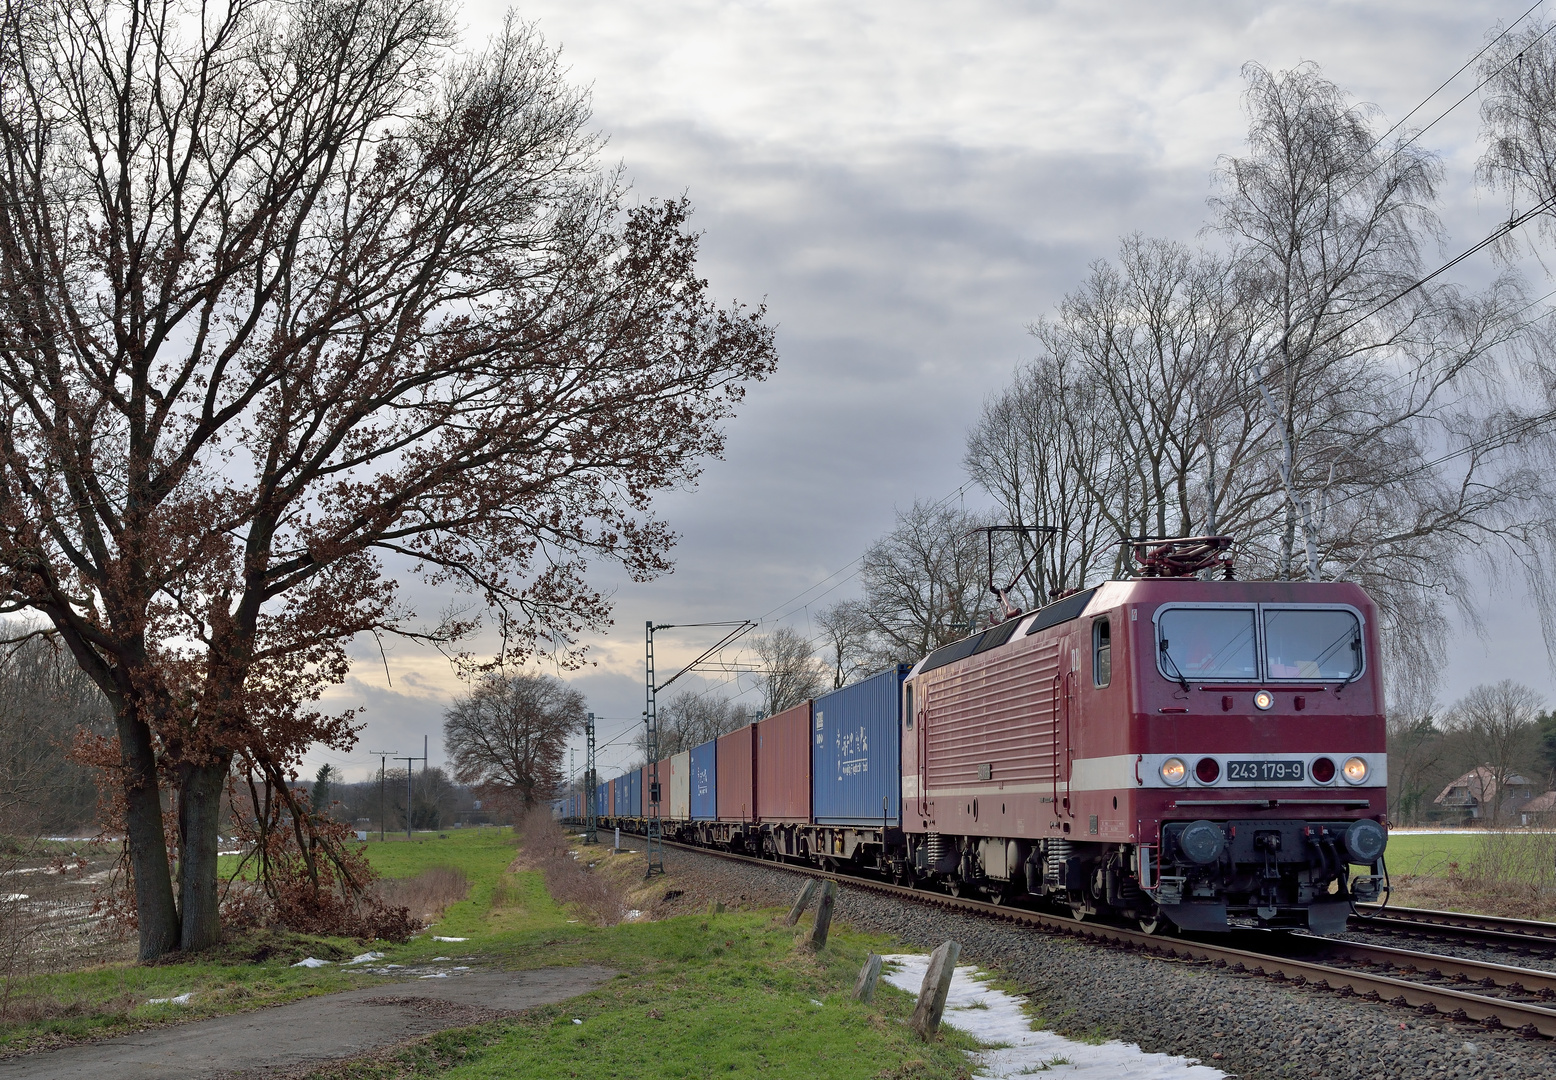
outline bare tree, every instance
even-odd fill
[[[1448,744],[1437,722],[1438,706],[1429,698],[1407,696],[1393,702],[1386,715],[1390,820],[1399,823],[1417,822],[1433,791],[1433,783],[1447,756]]]
[[[819,636],[828,658],[833,689],[840,688],[848,684],[870,667],[874,654],[875,627],[861,599],[853,598],[840,601],[816,614],[815,622],[820,632]]]
[[[1036,527],[1043,553],[1021,582],[1031,607],[1045,602],[1052,594],[1082,586],[1112,564],[1118,535],[1110,516],[1104,463],[1109,447],[1109,427],[1103,422],[1097,388],[1072,370],[1063,356],[1046,354],[1017,370],[1010,386],[986,400],[979,421],[968,434],[964,463],[969,475],[1001,504],[1004,524]]]
[[[1542,699],[1534,690],[1510,680],[1503,680],[1497,683],[1477,685],[1455,704],[1444,719],[1444,726],[1460,736],[1477,767],[1483,767],[1487,774],[1486,793],[1490,803],[1490,824],[1497,825],[1511,777],[1538,758],[1538,712]]]
[[[1119,537],[1225,532],[1239,539],[1242,576],[1358,580],[1377,601],[1392,687],[1413,696],[1430,696],[1448,635],[1451,604],[1475,623],[1468,560],[1517,564],[1542,602],[1556,571],[1556,438],[1525,401],[1534,385],[1555,385],[1536,365],[1514,366],[1525,332],[1516,280],[1508,275],[1479,295],[1423,277],[1422,251],[1438,234],[1433,208],[1441,170],[1428,153],[1403,141],[1381,144],[1374,117],[1308,65],[1279,74],[1248,67],[1249,142],[1245,155],[1221,159],[1211,228],[1232,244],[1222,257],[1163,241],[1126,237],[1115,263],[1098,263],[1051,317],[1033,328],[1043,351],[986,410],[968,440],[967,469],[1003,506],[1005,520],[1056,529],[1031,591],[1072,588],[1105,569]]]
[[[826,669],[814,658],[814,647],[795,629],[783,626],[769,634],[755,637],[752,642],[759,666],[758,680],[762,696],[762,707],[766,715],[771,715],[815,697],[827,687]]]
[[[750,724],[754,718],[748,706],[720,695],[687,690],[678,693],[657,709],[659,753],[665,757],[684,751]],[[640,735],[637,740],[640,750],[646,751],[646,735]]]
[[[13,836],[76,831],[91,827],[96,819],[98,793],[92,770],[74,760],[71,750],[77,739],[103,739],[112,730],[112,716],[100,691],[58,644],[37,635],[0,653],[0,829]]]
[[[883,662],[914,662],[933,649],[967,635],[980,626],[987,593],[986,552],[983,536],[972,531],[984,522],[959,508],[915,502],[908,512],[898,512],[896,527],[866,550],[862,565],[866,611],[879,633]]]
[[[672,533],[649,512],[655,493],[693,480],[747,382],[772,368],[772,336],[760,313],[714,306],[697,271],[685,201],[629,203],[619,173],[601,170],[585,94],[564,82],[555,55],[532,28],[510,19],[482,52],[458,52],[442,0],[250,0],[195,10],[138,0],[36,0],[0,12],[0,409],[0,564],[6,571],[5,609],[39,611],[111,704],[118,738],[110,763],[122,788],[142,957],[217,940],[217,820],[232,762],[287,799],[287,774],[314,741],[344,749],[356,738],[351,716],[325,716],[309,704],[349,667],[343,644],[359,634],[413,634],[445,643],[472,629],[473,615],[427,626],[398,598],[388,559],[495,610],[510,660],[544,648],[574,662],[579,631],[605,625],[609,603],[584,577],[592,562],[616,561],[638,580],[664,571]],[[176,828],[165,831],[163,777],[175,787]],[[176,836],[178,895],[165,836]]]
[[[458,782],[473,785],[484,800],[494,799],[514,811],[531,809],[552,797],[563,780],[563,764],[568,738],[584,725],[587,710],[583,696],[554,677],[530,673],[495,673],[482,677],[470,691],[456,699],[444,714],[444,744]]]

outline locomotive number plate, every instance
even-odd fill
[[[1227,778],[1231,781],[1256,782],[1285,782],[1300,781],[1304,779],[1304,763],[1299,761],[1237,760],[1228,761]]]

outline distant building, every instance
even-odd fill
[[[1521,807],[1519,812],[1522,825],[1549,825],[1556,824],[1556,790],[1552,790],[1535,797]]]
[[[1450,813],[1456,812],[1468,820],[1491,819],[1493,807],[1500,806],[1504,818],[1519,811],[1534,798],[1533,782],[1519,774],[1510,774],[1500,786],[1490,766],[1483,765],[1464,774],[1446,786],[1433,802]]]

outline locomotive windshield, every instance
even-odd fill
[[[1174,608],[1162,612],[1158,619],[1159,649],[1164,670],[1182,678],[1228,679],[1257,679],[1257,668],[1254,611],[1248,609]]]
[[[1265,610],[1265,639],[1270,679],[1349,680],[1359,672],[1361,663],[1361,638],[1358,620],[1352,612],[1341,610],[1299,609],[1297,610]]]
[[[1173,607],[1160,610],[1157,616],[1158,668],[1166,678],[1185,683],[1191,679],[1230,681],[1277,680],[1314,681],[1350,681],[1360,673],[1363,659],[1360,622],[1355,613],[1347,609],[1251,607]],[[1262,636],[1256,632],[1262,623]]]

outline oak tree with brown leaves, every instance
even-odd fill
[[[672,533],[650,513],[654,493],[692,480],[747,383],[771,371],[775,351],[763,311],[716,305],[697,274],[685,200],[631,204],[621,174],[601,168],[585,93],[568,85],[535,29],[511,19],[480,52],[461,51],[441,0],[240,0],[209,6],[129,0],[18,0],[0,13],[0,551],[5,611],[39,614],[109,701],[142,958],[209,945],[218,938],[218,803],[235,765],[284,791],[309,745],[350,746],[355,720],[319,710],[318,695],[348,671],[347,643],[361,635],[420,634],[448,641],[473,628],[473,616],[423,624],[396,591],[395,573],[412,569],[495,610],[506,660],[543,649],[575,662],[579,632],[608,622],[608,600],[585,579],[590,563],[614,561],[639,580],[665,570]]]

